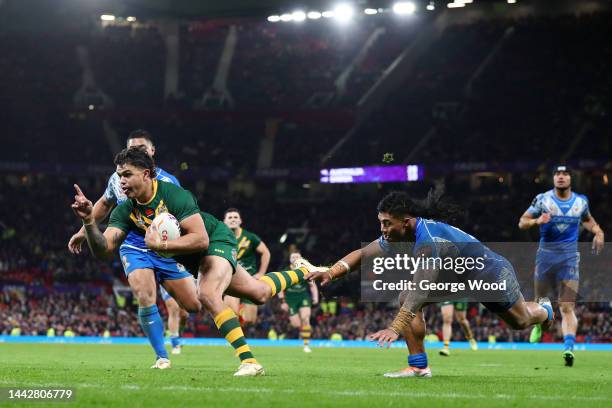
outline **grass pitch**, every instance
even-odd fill
[[[429,358],[434,377],[430,379],[385,379],[381,374],[406,366],[406,352],[399,349],[313,349],[313,353],[305,355],[299,347],[256,347],[253,352],[266,369],[266,376],[257,378],[235,378],[231,376],[239,364],[230,347],[185,347],[182,355],[172,357],[173,369],[160,371],[149,369],[154,360],[149,346],[112,345],[19,344],[0,344],[0,387],[54,388],[69,387],[76,389],[76,400],[60,404],[12,402],[2,401],[0,406],[23,407],[63,406],[70,407],[106,406],[115,408],[158,407],[300,407],[490,407],[612,407],[612,352],[577,352],[575,367],[563,367],[561,352],[527,351],[453,350],[450,357],[437,356],[437,350],[429,350]]]

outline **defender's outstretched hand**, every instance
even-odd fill
[[[69,241],[68,246],[69,251],[73,254],[80,254],[82,251],[82,243],[86,241],[86,235],[80,231],[79,231],[72,236]]]
[[[311,272],[304,278],[308,281],[314,282],[319,281],[322,287],[328,284],[332,280],[330,274],[327,272]]]
[[[386,345],[388,349],[392,343],[399,338],[397,333],[390,329],[384,329],[372,334],[368,336],[370,341],[378,341],[378,346],[383,347]]]

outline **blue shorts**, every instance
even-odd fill
[[[488,295],[486,301],[481,301],[482,304],[493,313],[500,313],[509,310],[522,296],[519,283],[512,265],[506,258],[492,251],[488,250],[486,254],[485,268],[481,271],[475,274],[472,278],[482,279],[487,282],[496,282],[500,283],[505,282],[506,286],[505,291],[498,293]]]
[[[164,258],[152,251],[145,251],[125,246],[121,246],[119,250],[121,261],[123,265],[126,276],[134,270],[139,269],[150,269],[154,271],[158,283],[168,280],[173,280],[180,279],[192,276],[183,265],[170,258]]]
[[[535,269],[534,280],[540,282],[544,281],[552,283],[557,283],[564,280],[575,281],[579,281],[579,270],[580,254],[576,251],[554,251],[543,249],[538,249],[536,256],[536,265]]]

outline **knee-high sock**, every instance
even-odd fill
[[[310,341],[312,329],[310,325],[305,325],[301,327],[300,334],[303,340],[304,346],[308,346]]]
[[[272,291],[272,296],[274,296],[278,293],[296,284],[304,282],[304,277],[309,271],[304,267],[293,270],[277,272],[270,272],[259,279],[271,287]]]
[[[164,344],[164,326],[156,304],[148,307],[140,307],[138,310],[138,319],[141,326],[156,354],[157,358],[169,358]]]
[[[236,354],[243,363],[255,363],[256,361],[246,341],[244,334],[240,325],[238,319],[232,309],[228,307],[214,317],[214,321],[220,332],[235,350]]]

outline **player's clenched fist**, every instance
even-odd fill
[[[550,214],[548,213],[544,213],[538,217],[535,222],[537,226],[538,225],[541,225],[550,222],[551,218]]]
[[[76,195],[74,197],[74,202],[71,206],[74,212],[85,224],[89,224],[93,222],[93,215],[92,217],[93,206],[92,202],[85,197],[79,186],[75,184],[74,187],[76,191]]]

